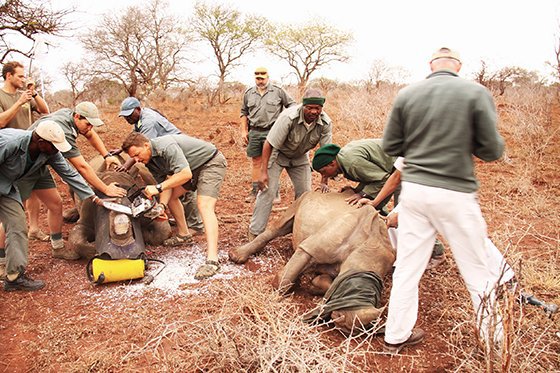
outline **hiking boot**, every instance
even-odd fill
[[[68,260],[77,260],[81,257],[77,252],[70,250],[65,247],[63,239],[59,239],[53,240],[51,238],[51,244],[52,248],[51,252],[53,258]]]
[[[384,345],[384,351],[386,354],[395,355],[399,353],[405,346],[411,346],[417,344],[423,340],[425,336],[425,332],[419,328],[414,328],[410,337],[406,341],[396,344],[392,344],[385,342]]]
[[[35,291],[41,289],[45,286],[44,282],[40,280],[34,280],[29,277],[22,272],[14,281],[8,281],[7,278],[4,282],[4,291],[15,291],[19,290],[24,291]]]

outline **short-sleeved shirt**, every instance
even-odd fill
[[[50,165],[64,181],[68,183],[82,200],[94,194],[82,177],[75,169],[71,167],[61,154],[58,152],[50,156],[44,153],[40,153],[36,160],[32,161],[28,156],[29,146],[32,136],[32,132],[18,129],[4,129],[0,131],[0,195],[8,197],[22,203],[20,194],[16,184],[17,181],[27,176],[38,172],[46,165]]]
[[[203,165],[215,155],[217,148],[212,144],[208,142],[182,134],[180,135],[168,135],[156,138],[150,140],[152,155],[150,160],[146,165],[154,177],[159,182],[164,181],[167,177],[175,174],[188,167],[193,171]]]
[[[31,101],[22,105],[15,116],[4,128],[28,129],[32,122],[31,115],[31,111],[37,111],[35,99],[32,99]],[[0,113],[5,111],[12,107],[19,99],[22,93],[21,91],[11,94],[4,91],[5,90],[0,89]]]
[[[148,108],[142,108],[139,120],[134,126],[134,131],[141,133],[149,139],[151,139],[167,135],[181,134],[181,131],[166,118],[155,110]]]
[[[316,122],[306,127],[303,115],[303,105],[299,104],[291,107],[283,111],[278,118],[267,136],[267,140],[274,149],[270,159],[275,158],[279,164],[286,167],[291,166],[297,166],[309,163],[308,155],[308,151],[314,148],[317,144],[324,145],[332,142],[332,122],[328,115],[323,110]]]
[[[282,88],[272,84],[268,84],[266,92],[261,96],[256,86],[248,89],[244,94],[241,112],[241,116],[247,116],[250,128],[269,129],[275,122],[283,109],[295,105],[295,102]]]
[[[379,192],[389,177],[392,173],[397,157],[390,156],[382,150],[382,139],[363,139],[350,142],[340,150],[336,158],[339,165],[345,178],[359,183],[357,190],[365,193],[370,196],[375,197]]]
[[[66,159],[71,158],[77,157],[81,155],[80,151],[76,144],[79,133],[78,129],[75,124],[73,116],[73,110],[69,109],[60,109],[60,110],[42,117],[33,124],[29,129],[33,130],[37,127],[40,122],[47,120],[51,120],[55,122],[60,125],[65,135],[66,139],[71,146],[70,150],[62,154]]]

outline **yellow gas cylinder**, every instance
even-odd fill
[[[133,259],[106,260],[97,258],[94,258],[92,262],[92,268],[93,280],[97,283],[102,283],[122,281],[143,278],[144,276],[145,264],[143,259]]]

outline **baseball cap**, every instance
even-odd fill
[[[268,70],[264,67],[257,67],[255,70],[255,76],[258,77],[264,77],[264,78],[268,77]]]
[[[459,62],[461,62],[460,56],[458,52],[452,50],[446,47],[441,47],[443,48],[440,48],[432,54],[430,61],[431,62],[437,59],[444,58],[448,58],[456,60]]]
[[[140,102],[137,98],[133,97],[128,97],[123,100],[123,101],[121,105],[121,110],[119,114],[119,116],[123,116],[125,117],[130,115],[134,110],[136,108],[141,106]]]
[[[98,109],[94,103],[86,101],[80,103],[75,107],[74,112],[86,118],[91,125],[96,126],[101,126],[105,123],[99,118],[99,113]]]
[[[63,131],[61,127],[55,122],[51,120],[46,120],[39,123],[35,129],[36,134],[45,140],[51,143],[61,152],[66,152],[70,150],[71,146],[66,139]]]

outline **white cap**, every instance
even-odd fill
[[[91,125],[96,127],[101,126],[105,123],[100,119],[98,109],[94,103],[86,101],[80,103],[75,107],[74,112],[86,118]]]
[[[66,152],[70,150],[71,146],[66,139],[64,133],[62,129],[58,124],[51,120],[45,120],[38,124],[35,130],[36,134],[45,140],[51,143],[61,152]]]

